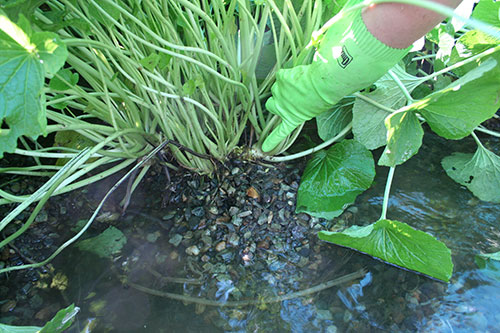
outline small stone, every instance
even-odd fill
[[[186,254],[190,255],[197,256],[200,252],[199,248],[195,245],[189,247],[185,249]]]
[[[211,246],[213,241],[211,237],[207,235],[203,235],[201,238],[201,239],[207,246]]]
[[[269,249],[270,246],[269,242],[269,238],[265,238],[267,239],[262,240],[257,243],[257,248]]]
[[[215,250],[218,252],[223,251],[226,247],[226,242],[224,241],[219,242],[215,247]]]
[[[17,304],[15,300],[7,300],[0,308],[0,312],[4,312],[3,313],[7,312],[11,312],[15,308]]]
[[[394,322],[395,323],[399,325],[404,319],[405,317],[403,312],[398,310],[392,313],[392,319]]]
[[[153,233],[149,233],[146,237],[146,240],[151,243],[155,243],[161,235],[162,234],[158,231],[157,231]]]
[[[251,231],[246,231],[248,232],[245,232],[243,236],[245,239],[249,239],[252,235]]]
[[[317,310],[317,318],[321,320],[333,320],[333,316],[331,312],[328,310]]]
[[[238,214],[237,216],[240,218],[248,217],[248,216],[252,215],[252,211],[248,210],[249,211],[245,211]]]
[[[326,329],[326,333],[336,333],[337,331],[337,327],[334,325],[330,325],[332,326],[328,326]]]
[[[255,199],[259,199],[260,197],[260,196],[257,190],[253,187],[249,187],[246,192],[248,197]]]
[[[228,243],[231,244],[233,246],[238,246],[239,244],[240,237],[237,234],[233,233],[229,236]]]
[[[194,234],[192,231],[187,231],[184,235],[184,239],[192,239]]]
[[[176,247],[182,242],[183,237],[179,234],[175,234],[170,238],[169,243],[170,243]]]
[[[236,207],[233,206],[229,208],[229,215],[231,216],[235,216],[237,213],[238,215],[239,209]]]
[[[180,257],[179,256],[178,252],[174,251],[173,250],[170,254],[170,259],[172,260],[176,260]]]
[[[170,211],[172,212],[169,212],[165,215],[162,217],[162,220],[169,220],[175,217],[175,211]]]
[[[260,225],[264,225],[262,224],[266,223],[268,218],[266,214],[261,214],[258,219],[257,222]]]
[[[113,222],[119,219],[121,215],[121,213],[117,212],[113,213],[108,211],[103,213],[96,218],[96,221],[104,223],[108,223]]]
[[[46,210],[41,210],[37,216],[35,218],[35,222],[39,223],[42,222],[47,222],[48,220],[48,214]]]
[[[234,216],[232,220],[232,224],[237,227],[241,226],[241,225],[243,221],[243,219],[239,217]]]
[[[346,323],[350,321],[351,321],[351,320],[353,316],[351,312],[347,310],[344,312],[343,321]]]
[[[203,207],[197,207],[192,210],[192,214],[198,217],[203,217],[205,215],[205,211]]]
[[[19,183],[18,182],[14,183],[11,187],[11,191],[14,193],[18,193],[21,189],[21,187]]]
[[[237,167],[236,167],[231,170],[231,174],[234,175],[238,174],[240,171],[241,170]]]
[[[354,206],[351,206],[346,210],[352,213],[353,214],[357,214],[358,212],[358,207]]]
[[[303,268],[301,267],[305,267],[309,262],[309,259],[306,257],[301,257],[298,263],[297,262],[297,266]]]
[[[202,262],[207,262],[211,259],[210,258],[209,256],[205,254],[205,256],[204,254],[201,258]]]

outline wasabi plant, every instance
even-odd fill
[[[37,205],[28,219],[12,234],[0,242],[0,248],[6,246],[28,229],[49,197],[77,189],[126,169],[134,181],[130,183],[128,194],[132,192],[151,167],[151,163],[146,163],[159,148],[168,149],[171,160],[160,161],[168,168],[182,167],[203,174],[213,173],[215,160],[223,160],[237,149],[245,129],[249,145],[268,132],[276,120],[263,111],[262,101],[267,98],[277,69],[306,62],[313,53],[306,46],[313,31],[318,29],[331,15],[325,13],[340,9],[333,1],[247,0],[217,1],[157,0],[135,1],[115,0],[91,1],[57,0],[38,1],[18,0],[13,2],[1,0],[0,5],[0,114],[3,124],[0,134],[0,158],[5,151],[30,158],[30,166],[3,168],[0,173],[36,177],[51,177],[44,186],[32,194],[16,195],[0,188],[0,204],[18,203],[17,207],[0,221],[0,232],[31,204]],[[40,143],[38,135],[51,135],[54,143],[51,147]],[[84,230],[63,245],[45,263],[78,238]],[[0,272],[14,270],[9,266]]]

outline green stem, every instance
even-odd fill
[[[474,139],[478,146],[484,149],[484,146],[483,145],[477,136],[474,132],[475,131],[471,132],[471,135]]]
[[[380,219],[386,219],[386,216],[388,207],[390,191],[393,178],[395,170],[395,167],[390,167],[387,179],[386,184],[384,195],[382,211]]]
[[[294,154],[286,156],[274,157],[264,157],[263,159],[267,161],[274,162],[279,162],[288,161],[306,156],[322,149],[332,144],[337,141],[341,138],[345,136],[352,128],[352,121],[338,134],[334,137],[313,148]]]
[[[436,56],[436,54],[427,54],[429,55],[418,56],[411,59],[411,61],[417,61],[426,59],[435,58]]]
[[[388,73],[394,81],[398,86],[402,92],[405,96],[407,100],[407,104],[409,104],[413,103],[413,99],[410,94],[406,87],[401,81],[397,75],[391,70],[389,70]]]
[[[118,187],[121,184],[132,174],[139,168],[141,167],[153,157],[162,149],[163,149],[168,142],[167,140],[153,150],[142,160],[138,163],[125,174],[106,194],[101,201],[89,220],[81,230],[77,234],[67,241],[60,246],[54,253],[45,260],[41,262],[33,264],[25,265],[13,266],[5,268],[0,270],[0,274],[5,273],[11,271],[23,269],[36,268],[40,267],[48,263],[60,253],[60,252],[80,238],[80,237],[90,226],[93,222],[97,216],[100,210],[106,201],[109,197]]]
[[[456,63],[441,70],[421,78],[419,82],[419,84],[432,79],[440,75],[445,74],[448,72],[465,65],[480,58],[491,54],[496,52],[500,50],[500,45],[497,45],[497,46],[484,51],[476,55]]]
[[[492,136],[499,137],[500,139],[500,133],[495,131],[489,130],[483,127],[479,126],[474,129],[476,131],[482,132],[486,134],[488,134]]]

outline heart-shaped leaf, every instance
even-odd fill
[[[450,156],[445,157],[442,161],[442,165],[449,177],[468,188],[472,193],[482,200],[498,203],[500,203],[500,157],[480,145],[474,154],[455,153]]]
[[[341,214],[348,205],[353,203],[357,196],[370,187],[375,175],[374,161],[370,152],[361,144],[353,140],[345,140],[331,147],[328,151],[320,151],[309,161],[302,177],[297,197],[297,212],[305,212],[315,216],[331,219]]]
[[[369,255],[391,264],[404,268],[422,273],[443,281],[448,281],[451,277],[453,269],[453,265],[451,257],[451,252],[446,245],[427,233],[417,230],[404,223],[397,221],[383,219],[364,227],[353,226],[342,232],[331,232],[323,231],[319,232],[319,238],[326,241],[342,246],[350,248]]]

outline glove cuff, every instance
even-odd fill
[[[354,16],[352,26],[352,33],[355,39],[355,43],[362,48],[364,53],[370,57],[391,64],[395,64],[403,58],[408,53],[412,46],[404,49],[400,49],[391,47],[378,40],[368,29],[362,17],[361,10],[358,10]]]

